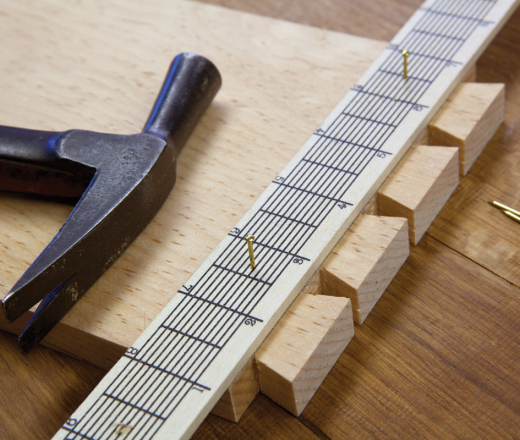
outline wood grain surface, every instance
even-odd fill
[[[57,14],[53,3],[35,3],[28,1],[9,4],[0,20],[0,41],[12,34],[19,35],[2,61],[0,73],[1,103],[13,103],[0,109],[1,124],[59,131],[73,127],[103,132],[132,133],[141,129],[173,55],[187,50],[203,54],[217,65],[224,80],[217,97],[201,120],[179,158],[175,189],[149,225],[42,342],[42,344],[107,369],[115,363],[242,217],[308,138],[313,127],[317,127],[384,48],[384,42],[319,29],[195,2],[156,0],[153,8],[158,17],[146,14],[151,7],[137,1],[117,2],[64,3]],[[1,192],[0,197],[0,269],[5,269],[0,280],[0,299],[4,296],[61,227],[72,206]],[[11,324],[0,313],[0,328],[18,334],[31,316],[28,312]],[[61,35],[72,27],[74,38],[63,41]],[[91,39],[92,27],[100,28],[96,39]],[[42,39],[49,41],[42,48],[37,42]],[[177,32],[183,25],[190,29],[185,32]]]
[[[356,328],[356,335],[301,416],[296,418],[260,394],[237,425],[210,415],[193,437],[201,439],[281,438],[285,439],[394,438],[518,438],[520,434],[519,360],[520,309],[519,226],[486,203],[493,198],[517,209],[520,205],[518,183],[520,172],[520,61],[516,54],[520,53],[520,12],[518,10],[478,62],[477,80],[483,82],[502,82],[506,84],[506,111],[505,122],[422,239],[363,325]],[[0,332],[0,439],[45,439],[50,437],[103,376],[104,371],[43,347],[37,347],[30,357],[21,356],[11,335]],[[378,39],[390,39],[418,6],[420,1],[377,0],[372,2],[333,0],[241,0],[213,0],[218,4]]]

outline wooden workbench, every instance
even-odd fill
[[[520,60],[517,55],[520,51],[520,14],[518,10],[478,62],[478,82],[506,82],[506,121],[421,241],[364,324],[356,329],[356,335],[300,418],[294,417],[260,394],[237,425],[210,415],[196,434],[197,438],[513,438],[520,436],[519,358],[520,302],[518,287],[520,283],[518,247],[520,226],[487,204],[487,200],[496,199],[510,206],[519,208],[518,176],[520,172],[520,130],[517,125],[520,108]],[[21,356],[11,335],[0,333],[0,439],[45,439],[50,437],[103,376],[104,371],[40,346],[28,357]],[[212,0],[217,4],[382,40],[389,40],[419,5],[417,0],[404,2],[379,0],[371,2],[334,0],[264,1]]]

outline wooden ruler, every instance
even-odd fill
[[[54,439],[148,439],[187,438],[192,434],[291,303],[305,283],[331,250],[480,54],[516,7],[518,0],[436,0],[425,2],[353,88],[221,243],[57,433]],[[253,235],[256,269],[250,269],[246,235]],[[403,50],[408,51],[408,79],[403,78]]]

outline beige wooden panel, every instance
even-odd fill
[[[146,230],[46,339],[45,344],[108,368],[137,337],[239,219],[370,64],[384,47],[384,43],[190,2],[157,0],[153,8],[135,0],[127,2],[91,2],[61,5],[26,1],[6,3],[0,16],[0,38],[4,42],[0,67],[0,124],[50,130],[79,128],[117,133],[138,132],[144,124],[171,60],[178,52],[193,51],[205,55],[217,65],[223,77],[223,87],[183,151],[179,163],[177,184],[166,204]],[[0,196],[0,298],[4,295],[63,224],[71,208],[57,203],[30,200],[3,192]],[[1,314],[0,327],[16,333],[28,318],[27,314],[13,325],[8,325]]]

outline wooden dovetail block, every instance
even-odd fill
[[[301,413],[354,335],[351,302],[348,298],[303,294],[297,298],[260,347],[255,355],[261,392],[297,417]]]
[[[406,218],[361,215],[351,226],[321,266],[320,270],[322,291],[324,295],[342,296],[350,298],[352,302],[354,322],[362,324],[409,255],[409,247],[408,224]]]
[[[460,173],[465,176],[504,119],[505,84],[462,83],[451,95],[430,123],[428,128],[429,132],[429,143],[435,145],[455,146],[460,148]]]
[[[258,380],[254,358],[251,358],[229,387],[215,406],[212,411],[213,414],[235,422],[237,422],[258,393],[259,389]]]
[[[231,421],[238,422],[241,417],[247,408],[259,392],[259,384],[256,364],[253,357],[246,365],[228,388],[212,410],[212,414],[216,415]],[[316,295],[321,294],[320,272],[318,269],[302,289],[299,295],[308,294]],[[296,307],[306,307],[305,304]]]
[[[416,245],[458,185],[459,181],[458,149],[451,147],[432,147],[419,145],[412,147],[392,172],[380,188],[377,194],[378,214],[385,216],[404,217],[408,219],[410,243]]]

